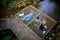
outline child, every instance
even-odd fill
[[[35,19],[35,23],[34,26],[38,28],[39,30],[39,24],[40,26],[42,22],[40,21],[39,16]]]
[[[45,28],[43,24],[42,23],[39,27],[39,29],[43,31],[43,34],[45,34],[46,30],[45,32]]]

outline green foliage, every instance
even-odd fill
[[[33,0],[25,0],[28,2],[33,2]]]
[[[33,0],[26,0],[26,3],[29,4],[33,3]]]
[[[1,34],[0,38],[2,35],[2,39],[5,40],[18,40],[17,37],[15,37],[10,29],[5,29],[7,30],[0,30],[0,36]]]
[[[0,6],[5,7],[7,7],[9,4],[10,3],[15,0],[0,0]]]

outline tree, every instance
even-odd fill
[[[15,0],[0,0],[0,6],[3,7],[7,7],[9,4],[10,3],[14,1]]]

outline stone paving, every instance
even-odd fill
[[[13,32],[17,37],[19,40],[40,40],[42,39],[29,28],[23,23],[22,23],[20,19],[16,17],[14,17],[14,19],[13,17],[11,21],[11,18],[9,21],[11,22],[8,22],[9,26]]]

